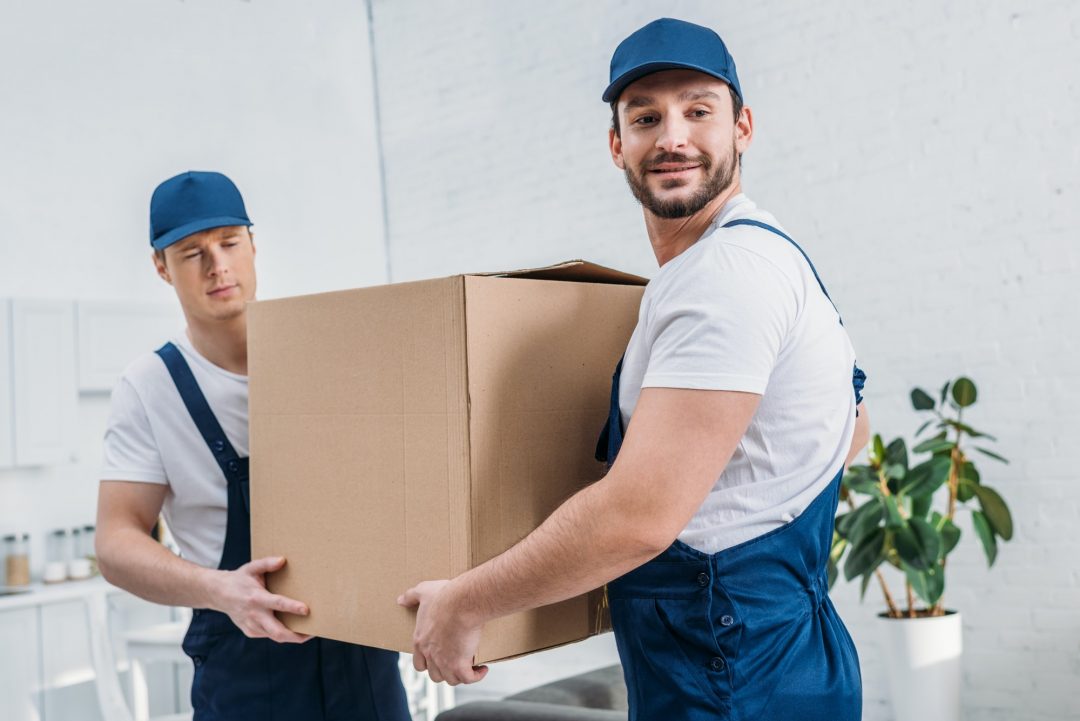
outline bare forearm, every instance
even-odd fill
[[[198,608],[218,608],[213,591],[215,577],[220,571],[204,568],[178,557],[139,528],[124,528],[110,531],[105,537],[99,537],[97,544],[98,562],[103,575],[111,583],[149,601],[160,604]]]
[[[455,605],[465,614],[481,622],[519,611],[558,602],[592,590],[655,557],[670,540],[665,541],[649,531],[653,527],[638,506],[617,502],[606,479],[581,491],[560,507],[534,532],[506,552],[458,577],[452,583]]]

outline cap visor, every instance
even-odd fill
[[[602,101],[609,103],[616,101],[628,85],[645,76],[659,71],[677,69],[687,69],[701,72],[721,80],[731,86],[731,80],[723,75],[698,65],[688,63],[669,61],[662,61],[643,64],[630,69],[611,82],[602,95]]]
[[[157,250],[161,250],[191,235],[202,231],[219,227],[236,226],[251,227],[251,221],[245,218],[222,216],[218,217],[206,218],[197,220],[176,228],[151,241],[152,247]]]

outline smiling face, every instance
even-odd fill
[[[618,129],[612,129],[609,140],[613,160],[625,173],[627,181],[635,197],[647,211],[661,218],[683,218],[698,212],[739,180],[739,157],[749,145],[752,134],[752,119],[748,108],[742,108],[736,118],[729,88],[726,83],[703,73],[689,70],[670,70],[650,74],[627,86],[617,101]]]
[[[244,314],[246,302],[254,299],[256,287],[254,263],[255,247],[249,229],[243,226],[226,226],[203,231],[187,237],[154,256],[155,265],[160,276],[174,287],[189,323],[200,322],[228,321]]]

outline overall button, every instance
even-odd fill
[[[228,462],[227,467],[230,472],[236,472],[239,466],[236,460],[232,460]]]
[[[710,579],[709,574],[702,572],[697,575],[696,579],[699,586],[704,587],[709,585]]]
[[[196,667],[201,666],[203,662],[203,657],[201,656],[193,656],[192,658],[193,662]]]
[[[718,672],[724,670],[726,666],[724,659],[720,657],[713,657],[709,662],[709,668],[714,671]]]
[[[221,439],[213,441],[212,447],[215,452],[222,452],[225,448],[225,442]]]
[[[721,621],[721,625],[726,627],[734,624],[734,618],[730,615],[723,615],[720,620]]]

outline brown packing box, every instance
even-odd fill
[[[410,652],[415,612],[397,606],[396,596],[419,581],[453,577],[507,549],[534,529],[565,499],[603,474],[593,457],[597,438],[608,413],[611,375],[635,325],[645,279],[577,260],[547,268],[499,274],[477,274],[252,303],[249,309],[250,445],[253,558],[283,554],[289,564],[269,580],[271,590],[309,603],[310,617],[286,617],[287,626],[301,633]],[[599,590],[561,603],[499,619],[484,627],[476,663],[502,659],[580,640],[605,629]]]

